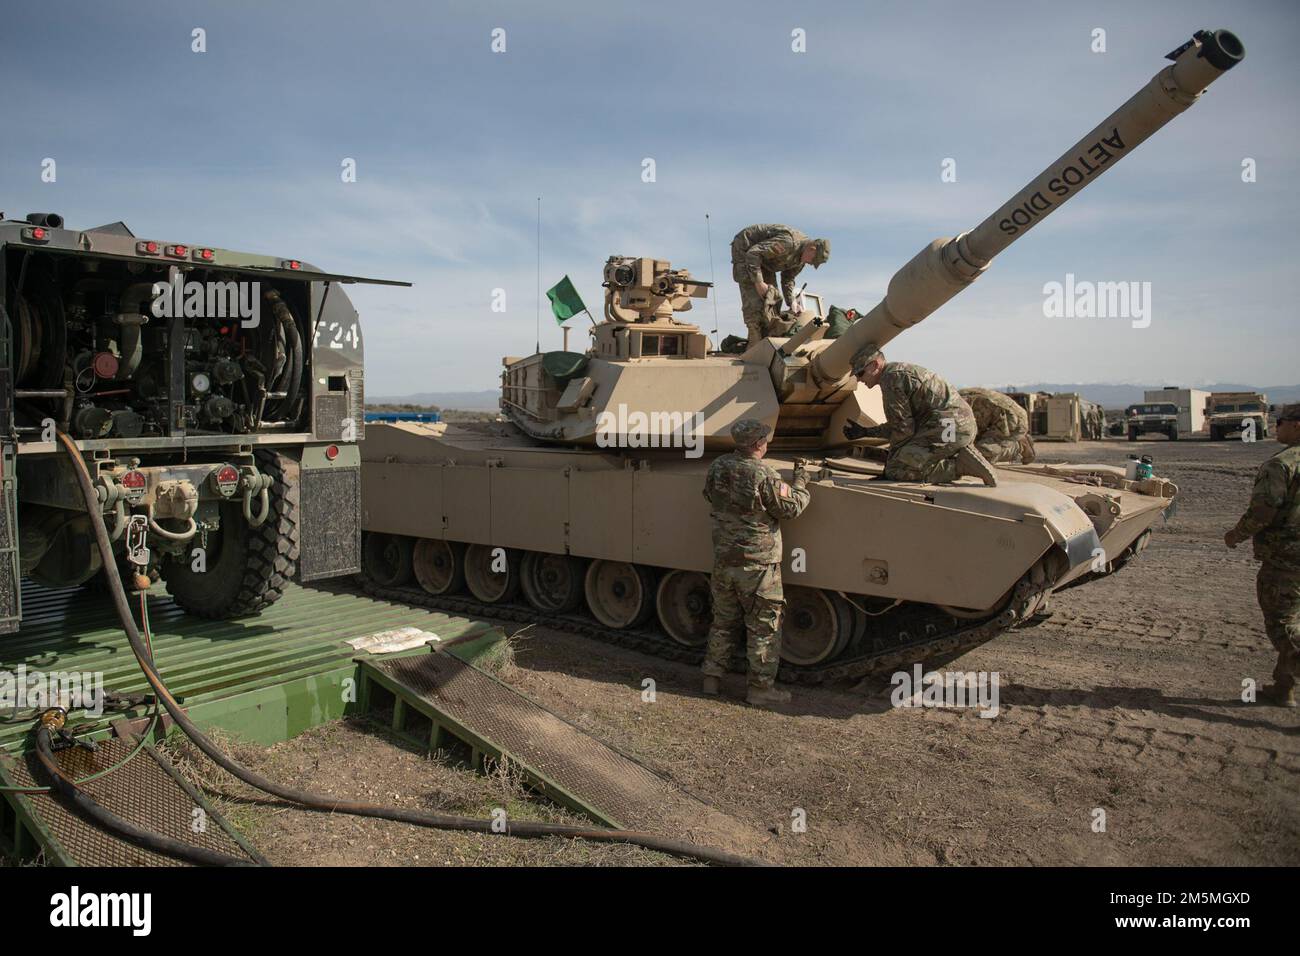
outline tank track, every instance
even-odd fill
[[[943,633],[928,633],[923,638],[881,649],[860,647],[857,641],[839,657],[821,665],[801,666],[782,662],[777,680],[787,683],[814,686],[861,679],[938,658],[951,659],[996,637],[1023,618],[1018,608],[1032,614],[1046,592],[1035,591],[1026,579],[1021,581],[1008,607],[994,617]],[[361,574],[356,579],[367,594],[381,599],[430,608],[439,611],[515,623],[531,623],[601,641],[630,650],[686,664],[698,665],[704,658],[703,650],[675,643],[652,623],[636,629],[617,629],[606,627],[579,613],[548,614],[522,602],[488,604],[464,595],[433,595],[416,586],[385,587],[377,584]],[[731,670],[743,671],[746,664],[742,653],[734,656]]]

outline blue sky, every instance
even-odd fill
[[[600,304],[600,269],[608,254],[652,255],[710,277],[704,213],[710,213],[722,332],[743,332],[727,248],[732,234],[750,222],[783,221],[833,240],[833,259],[808,279],[835,304],[868,308],[878,301],[892,272],[929,240],[969,229],[1141,86],[1197,27],[1230,27],[1244,40],[1248,57],[1194,106],[1001,256],[973,287],[892,345],[891,357],[925,363],[961,385],[1044,381],[1290,384],[1295,381],[1296,273],[1300,5],[1288,2],[1006,3],[703,3],[45,2],[7,8],[1,72],[8,134],[0,142],[0,210],[61,212],[74,227],[124,219],[138,235],[304,258],[328,270],[413,280],[415,289],[351,288],[365,331],[370,394],[494,388],[502,354],[529,354],[535,341],[537,196],[542,196],[542,288],[568,273],[594,311]],[[1044,318],[1042,286],[1071,274],[1094,281],[1151,281],[1154,311],[1150,328],[1134,329],[1127,320]],[[544,312],[542,346],[558,349],[561,335]],[[57,160],[57,183],[40,182],[43,158]],[[341,182],[342,159],[356,159],[357,183]],[[206,29],[207,53],[191,52],[193,28]],[[1240,181],[1244,157],[1257,161],[1257,182]],[[1091,52],[1093,29],[1106,29],[1107,53]],[[490,51],[492,29],[506,30],[506,53]],[[941,183],[940,164],[955,158],[957,182]],[[656,160],[656,182],[641,182],[643,158]],[[506,289],[506,313],[491,311],[493,289]],[[793,29],[805,30],[807,53],[791,52]],[[713,304],[693,315],[711,330]]]

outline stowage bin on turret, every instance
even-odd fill
[[[730,426],[742,418],[760,418],[775,429],[768,461],[788,474],[794,456],[816,458],[810,507],[785,529],[784,678],[811,681],[860,675],[959,650],[1044,611],[1053,590],[1085,577],[1112,572],[1145,547],[1153,524],[1172,500],[1173,486],[1157,477],[1136,483],[1112,466],[1003,466],[996,489],[964,480],[942,486],[881,481],[879,466],[854,456],[841,430],[845,421],[882,421],[881,397],[848,375],[853,356],[869,344],[879,347],[918,323],[983,274],[997,254],[1099,177],[1200,96],[1206,87],[1245,56],[1239,39],[1224,30],[1198,32],[1151,81],[970,232],[930,242],[893,276],[882,302],[843,329],[822,320],[820,305],[790,337],[764,339],[737,356],[710,350],[708,335],[680,318],[709,287],[664,260],[615,256],[606,262],[604,314],[585,353],[554,352],[504,360],[501,407],[506,423],[478,428],[405,424],[371,426],[363,447],[366,553],[371,581],[410,596],[444,603],[463,586],[484,605],[523,601],[560,624],[584,606],[610,636],[687,656],[698,654],[708,628],[709,520],[701,490],[710,457],[731,447]]]

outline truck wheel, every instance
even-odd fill
[[[252,528],[242,515],[242,501],[236,500],[220,504],[220,529],[207,535],[205,570],[193,570],[193,547],[179,558],[168,558],[161,571],[169,593],[184,611],[205,618],[226,619],[258,613],[281,598],[286,583],[295,575],[299,552],[298,521],[298,463],[278,453],[258,450],[255,454],[259,470],[273,479],[269,492],[270,514],[260,527]]]

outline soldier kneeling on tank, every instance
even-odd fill
[[[969,405],[975,418],[977,430],[974,446],[990,463],[1030,463],[1035,460],[1036,452],[1029,434],[1029,421],[1027,412],[1008,396],[992,390],[980,388],[965,388],[958,392]]]
[[[789,701],[790,693],[774,686],[780,663],[781,618],[784,601],[781,572],[782,542],[779,521],[797,517],[809,503],[803,461],[797,461],[791,483],[784,482],[775,470],[761,460],[767,451],[770,428],[761,421],[745,418],[730,428],[736,451],[716,458],[707,472],[704,494],[711,506],[714,563],[711,580],[712,620],[703,667],[703,692],[715,696],[736,644],[743,637],[746,641],[748,668],[748,702],[759,707]]]
[[[1235,526],[1224,535],[1225,544],[1231,549],[1250,537],[1253,541],[1254,555],[1262,563],[1257,578],[1257,596],[1264,619],[1266,635],[1278,654],[1272,682],[1259,690],[1259,701],[1292,708],[1297,706],[1295,688],[1300,672],[1300,402],[1284,406],[1278,417],[1276,437],[1285,447],[1259,466],[1248,509]]]
[[[917,365],[886,361],[884,354],[874,344],[864,347],[855,357],[852,364],[853,375],[867,387],[881,386],[886,423],[870,427],[851,422],[845,424],[843,432],[851,440],[866,438],[887,438],[890,446],[883,477],[891,480],[936,483],[949,483],[962,476],[978,477],[989,487],[997,486],[997,478],[991,465],[973,446],[977,431],[974,415],[970,407],[957,391],[936,373]]]

